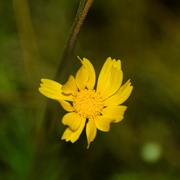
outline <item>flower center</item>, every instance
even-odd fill
[[[73,106],[75,110],[81,117],[86,118],[95,118],[96,116],[101,114],[101,110],[103,109],[103,105],[102,98],[99,93],[96,92],[91,90],[84,89],[79,92],[76,93],[74,97]]]

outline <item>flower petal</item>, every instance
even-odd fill
[[[67,141],[65,142],[70,141],[71,136],[73,133],[73,132],[70,128],[66,128],[66,129],[63,134],[61,138],[61,139]],[[75,130],[75,132],[76,132],[76,131]]]
[[[88,85],[87,84],[89,77],[89,73],[87,69],[83,64],[76,74],[76,84],[79,90],[86,89],[84,88]]]
[[[86,126],[86,131],[87,141],[88,143],[87,148],[89,148],[91,142],[95,139],[97,132],[96,126],[94,122],[94,120],[90,119],[89,120]]]
[[[110,123],[112,122],[112,118],[110,118],[102,116],[97,116],[94,120],[97,128],[101,131],[106,132],[108,132],[110,129]]]
[[[97,93],[98,91],[101,95],[103,99],[105,99],[109,97],[115,93],[117,92],[120,87],[122,82],[123,74],[121,68],[121,64],[120,60],[118,60],[116,61],[115,59],[111,60],[111,58],[108,58],[104,64],[102,68],[98,79],[97,88]]]
[[[74,94],[75,91],[76,93],[78,89],[77,88],[75,78],[71,75],[68,80],[62,87],[63,88],[61,88],[63,93],[68,94]]]
[[[112,122],[116,123],[121,121],[124,117],[124,115],[123,117],[125,110],[128,108],[125,106],[109,106],[105,108],[102,110],[102,112],[103,116],[113,120]]]
[[[73,99],[71,95],[69,95],[67,96],[62,94],[62,90],[61,89],[62,85],[55,81],[48,79],[41,79],[42,83],[40,85],[41,87],[39,89],[40,92],[45,96],[51,99],[57,100],[60,99],[64,100],[68,100],[72,101],[72,99]]]
[[[133,85],[132,87],[129,79],[115,94],[104,101],[104,105],[106,106],[113,105],[119,105],[123,103],[127,100],[131,93],[133,88]]]
[[[65,110],[69,112],[75,111],[74,110],[74,109],[69,102],[62,100],[58,100],[61,105],[63,108]]]
[[[82,132],[83,129],[85,125],[86,119],[83,119],[81,122],[80,126],[79,127],[76,131],[71,130],[73,129],[68,128],[65,130],[61,138],[61,139],[67,141],[65,142],[70,141],[73,143],[77,140]]]
[[[87,69],[89,73],[89,78],[87,84],[87,88],[91,90],[93,90],[95,85],[96,77],[95,71],[93,66],[89,60],[85,58],[84,57],[82,61],[79,57],[78,57],[81,61],[81,62]]]
[[[98,78],[97,87],[97,91],[101,92],[102,88],[103,90],[104,84],[109,77],[109,76],[111,69],[111,58],[110,57],[108,58],[107,59],[104,64],[101,70]]]
[[[79,127],[81,123],[84,119],[85,118],[81,118],[78,114],[74,112],[70,112],[70,113],[65,114],[62,119],[62,123],[65,125],[68,125],[69,127],[72,131],[76,131]]]

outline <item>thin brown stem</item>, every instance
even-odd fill
[[[89,10],[93,2],[93,0],[80,0],[79,7],[77,11],[77,13],[72,26],[69,36],[64,52],[55,77],[56,80],[60,78],[61,74],[62,73],[66,63],[68,63],[73,52],[76,41],[80,30],[86,17]]]

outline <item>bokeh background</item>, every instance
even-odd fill
[[[91,60],[98,73],[106,58],[110,56],[117,59],[121,59],[125,82],[130,78],[134,87],[132,95],[124,104],[128,106],[123,122],[112,124],[110,132],[104,133],[99,131],[95,140],[91,145],[90,149],[86,149],[87,143],[84,131],[77,143],[72,144],[60,140],[61,136],[65,128],[60,121],[65,112],[57,102],[47,99],[38,92],[41,77],[53,79],[57,71],[69,33],[70,29],[78,7],[79,0],[28,0],[0,1],[0,135],[0,179],[5,180],[86,180],[98,179],[109,180],[180,180],[180,0],[113,0],[109,1],[95,0],[79,35],[72,59],[69,64],[70,70],[67,72],[63,71],[62,83],[66,82],[70,74],[74,74],[81,65],[75,56],[85,57]],[[47,108],[51,109],[50,113],[45,112]]]

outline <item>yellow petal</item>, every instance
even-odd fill
[[[73,131],[69,128],[66,129],[61,138],[61,139],[67,141],[65,142],[70,141],[73,143],[77,140],[82,132],[83,129],[85,125],[86,120],[84,118],[81,122],[80,126],[79,127],[76,131]]]
[[[120,60],[111,60],[111,58],[108,58],[104,64],[101,71],[98,79],[97,88],[97,93],[98,91],[101,95],[103,99],[105,99],[109,97],[115,93],[117,92],[120,87],[122,82],[123,74],[121,68],[121,64]]]
[[[57,100],[60,99],[64,100],[68,100],[72,101],[73,99],[74,98],[70,95],[66,96],[62,94],[62,90],[61,89],[62,85],[55,81],[48,79],[41,79],[42,83],[40,85],[41,87],[39,89],[40,92],[45,96],[51,99]]]
[[[128,80],[116,93],[104,101],[104,105],[106,106],[113,105],[119,105],[123,103],[127,100],[131,93],[133,88],[131,85],[130,80]]]
[[[72,131],[76,131],[79,127],[82,121],[83,121],[83,117],[82,119],[78,114],[74,112],[70,112],[70,113],[65,114],[63,118],[62,117],[62,122],[64,125],[68,125],[69,127]]]
[[[101,116],[97,116],[94,120],[97,128],[101,131],[106,132],[108,132],[110,129],[110,124],[112,121],[113,120],[107,117]]]
[[[121,69],[121,62],[122,61],[113,59],[112,62],[113,66],[119,70]]]
[[[84,65],[82,66],[81,67],[76,74],[76,84],[79,90],[86,89],[84,88],[88,85],[87,84],[89,77],[89,73],[86,67]]]
[[[73,132],[70,128],[66,128],[66,129],[63,134],[61,138],[61,139],[67,141],[65,142],[69,141],[71,136]]]
[[[124,117],[124,113],[127,108],[126,106],[109,106],[105,108],[102,110],[102,112],[103,116],[108,118],[112,119],[114,123],[120,122]]]
[[[111,58],[110,57],[108,58],[107,59],[104,64],[101,70],[98,78],[97,87],[97,91],[100,92],[101,92],[101,91],[103,88],[104,84],[109,77],[111,69]]]
[[[95,71],[93,66],[89,60],[85,58],[84,57],[82,61],[79,57],[78,57],[81,61],[81,62],[85,67],[85,69],[86,67],[89,73],[89,78],[87,84],[87,88],[91,90],[95,89],[94,88],[95,83],[96,79],[96,76]]]
[[[75,78],[72,76],[70,76],[68,80],[62,87],[63,88],[61,88],[63,93],[68,94],[74,94],[72,93],[77,92],[78,89],[77,88]]]
[[[74,110],[74,109],[69,102],[62,100],[58,100],[61,105],[63,108],[65,110],[69,112],[75,111]]]
[[[91,142],[95,139],[97,132],[96,126],[94,122],[94,120],[90,119],[89,120],[86,126],[86,131],[87,141],[88,143],[87,148],[89,148]]]

